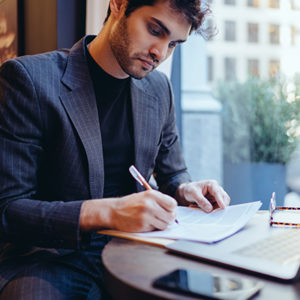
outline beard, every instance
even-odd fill
[[[111,33],[109,37],[110,46],[115,57],[119,65],[124,72],[130,76],[136,79],[141,79],[145,77],[145,76],[156,68],[153,58],[151,58],[149,54],[137,53],[133,53],[132,56],[130,55],[131,51],[131,46],[132,42],[129,36],[127,25],[127,20],[124,15],[120,20],[115,29]],[[146,68],[141,66],[140,59],[144,59],[148,61],[153,61],[153,64],[151,68]]]

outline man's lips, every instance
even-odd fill
[[[142,63],[143,67],[148,70],[149,69],[153,69],[154,67],[153,61],[151,61],[139,58],[139,59]]]

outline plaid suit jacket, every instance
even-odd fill
[[[104,181],[102,145],[99,121],[95,96],[84,52],[84,38],[69,50],[65,49],[37,55],[21,57],[5,62],[0,69],[0,219],[0,238],[3,248],[0,260],[4,267],[5,258],[13,256],[16,263],[18,258],[38,249],[69,249],[78,250],[89,247],[88,242],[80,237],[79,226],[79,215],[82,202],[87,199],[102,198]],[[173,97],[170,84],[166,76],[155,71],[142,80],[131,79],[131,92],[135,149],[135,165],[148,180],[154,171],[160,191],[173,195],[180,183],[190,180],[182,156],[175,123]],[[18,264],[1,270],[0,262],[0,289],[19,268]],[[144,188],[136,185],[138,192]]]

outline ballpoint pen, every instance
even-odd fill
[[[148,183],[145,179],[135,167],[134,165],[131,165],[129,169],[130,174],[132,175],[134,179],[142,185],[148,190],[152,190],[151,186]],[[176,218],[175,221],[178,225],[179,223],[177,219]]]

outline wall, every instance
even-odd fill
[[[21,6],[20,14],[23,14],[24,30],[23,50],[21,54],[34,54],[42,52],[54,50],[59,48],[70,47],[85,34],[85,1],[79,0],[23,0]]]
[[[56,1],[50,0],[25,0],[24,3],[24,54],[33,54],[46,51],[53,50],[57,48],[57,43],[56,22],[57,16],[56,11],[57,7],[56,5]]]

